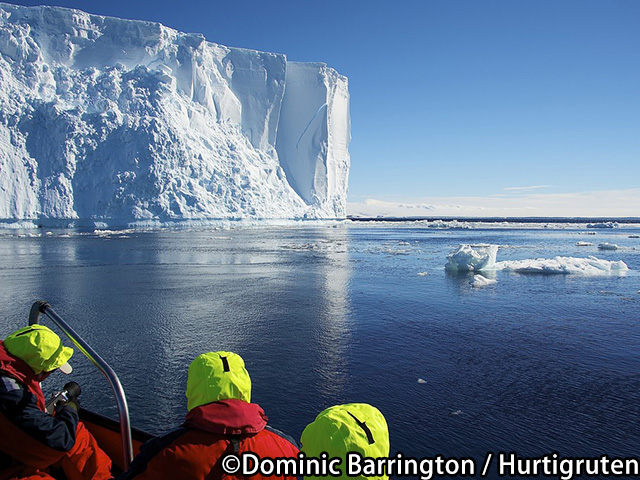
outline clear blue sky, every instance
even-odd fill
[[[183,31],[202,33],[211,41],[227,45],[284,53],[293,61],[324,61],[350,79],[352,126],[350,200],[359,201],[365,197],[409,199],[425,196],[488,196],[505,192],[504,188],[543,185],[551,193],[640,188],[640,0],[510,0],[312,1],[112,0],[108,2],[58,0],[13,2],[24,5],[47,4],[78,8],[92,13],[155,21]]]

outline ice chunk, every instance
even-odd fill
[[[619,247],[615,244],[605,242],[598,245],[598,248],[602,250],[617,250]]]
[[[418,274],[416,275],[421,276],[427,276],[428,274],[428,272],[418,272]]]
[[[494,269],[498,250],[498,245],[484,244],[468,245],[470,244],[460,244],[457,249],[447,256],[447,263],[445,267],[449,272],[466,271],[472,271],[489,270]]]
[[[551,259],[531,259],[511,261],[502,261],[496,263],[496,269],[521,273],[552,274],[576,274],[592,276],[596,275],[625,274],[629,267],[622,261],[610,261],[604,260],[591,256],[587,258],[563,257],[559,256]]]
[[[601,223],[591,223],[587,224],[587,228],[616,228],[619,226],[617,222],[603,222]]]

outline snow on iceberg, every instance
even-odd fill
[[[623,274],[628,270],[628,266],[622,261],[612,261],[602,260],[592,256],[586,258],[564,257],[559,256],[551,259],[533,259],[510,261],[502,261],[496,263],[496,268],[505,271],[511,271],[519,273],[554,274],[578,274],[587,276],[617,274]]]
[[[202,35],[182,33],[157,23],[116,19],[58,7],[24,7],[0,3],[0,219],[46,221],[54,219],[73,219],[108,225],[136,222],[196,219],[273,218],[345,218],[350,134],[348,80],[323,64],[288,63],[284,55],[223,46],[206,41]]]
[[[498,250],[498,245],[482,244],[473,245],[461,244],[457,249],[447,256],[447,263],[445,267],[448,271],[454,272],[463,271],[471,271],[490,270],[495,268],[496,258]]]

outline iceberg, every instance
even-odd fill
[[[593,256],[586,258],[565,257],[559,256],[549,259],[542,258],[506,261],[496,261],[499,245],[481,244],[475,245],[461,244],[447,258],[446,270],[453,273],[460,272],[477,272],[508,271],[520,273],[549,274],[576,274],[588,276],[599,275],[624,275],[629,268],[624,261],[611,261],[599,259]],[[493,281],[485,282],[481,275],[475,275],[471,283],[477,287],[493,283]]]
[[[346,198],[348,171],[349,164],[343,160],[349,158],[348,147],[351,138],[350,133],[349,96],[347,79],[325,65],[320,63],[287,62],[287,83],[281,110],[276,147],[282,167],[292,187],[307,204],[323,206],[328,210],[338,212],[340,217],[346,216]]]
[[[345,218],[350,136],[348,79],[324,64],[288,62],[285,55],[224,46],[207,41],[202,35],[179,32],[158,23],[111,18],[59,7],[24,7],[0,3],[0,220],[17,222],[29,220],[41,224],[109,225],[215,219],[247,219]]]
[[[498,250],[498,245],[482,244],[473,245],[463,244],[457,247],[457,249],[447,256],[447,263],[445,267],[447,271],[454,272],[463,272],[487,270],[495,269],[496,258]]]
[[[603,250],[618,250],[618,245],[607,242],[603,242],[605,243],[601,243],[598,245],[598,249]]]

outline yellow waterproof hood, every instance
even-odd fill
[[[251,381],[243,360],[240,356],[232,352],[219,351],[206,353],[199,356],[192,362],[189,368],[186,393],[189,411],[196,407],[217,401],[235,399],[251,402]]]
[[[30,366],[36,374],[52,371],[62,366],[70,359],[73,354],[73,349],[62,345],[60,337],[46,326],[36,324],[21,329],[9,335],[4,341],[4,345],[7,351],[12,355],[22,360]]]
[[[342,464],[340,470],[344,472],[344,467],[347,452],[356,452],[365,457],[379,458],[388,457],[390,448],[388,428],[385,418],[378,409],[370,405],[361,402],[330,407],[319,414],[314,421],[305,428],[301,436],[302,452],[311,457],[319,457],[322,452],[327,452],[330,458],[342,458]],[[347,477],[346,473],[339,478],[354,480],[363,479],[388,480],[388,476],[378,477]]]

